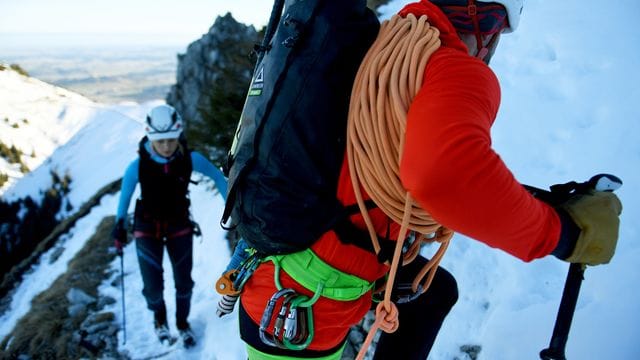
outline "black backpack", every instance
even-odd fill
[[[345,209],[336,197],[337,184],[345,151],[347,118],[352,85],[360,64],[379,31],[379,22],[373,11],[367,8],[365,0],[287,0],[283,12],[278,10],[277,1],[271,18],[278,22],[274,32],[268,28],[263,45],[264,54],[258,59],[227,165],[229,181],[229,194],[222,222],[226,222],[230,215],[240,235],[253,247],[264,254],[285,254],[306,249],[324,233],[346,218]]]

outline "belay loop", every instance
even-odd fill
[[[404,240],[409,230],[431,237],[421,236],[420,241],[439,241],[441,245],[438,251],[419,273],[412,285],[414,293],[421,285],[423,293],[428,289],[443,254],[453,233],[439,224],[413,200],[411,196],[404,188],[399,177],[408,108],[421,86],[425,67],[429,58],[440,46],[439,31],[428,23],[426,15],[417,19],[412,13],[405,18],[396,15],[382,24],[377,38],[362,62],[353,86],[349,111],[347,151],[349,169],[356,198],[376,252],[381,251],[373,224],[368,214],[360,188],[364,190],[386,215],[401,226],[388,277],[384,299],[376,316],[377,319],[357,357],[361,360],[377,328],[384,324],[385,331],[395,331],[397,327],[396,307],[390,300],[396,272],[401,260]],[[409,261],[417,256],[418,245],[414,244],[404,260]]]

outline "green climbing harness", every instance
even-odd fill
[[[278,291],[271,297],[267,304],[260,323],[259,334],[263,343],[280,348],[292,350],[302,350],[307,348],[313,339],[314,334],[312,305],[321,297],[339,301],[350,301],[358,299],[373,289],[374,283],[336,269],[319,258],[310,248],[293,254],[268,256],[262,261],[270,261],[274,263],[274,282]],[[280,282],[280,271],[285,272],[296,282],[313,293],[312,297],[300,294],[291,288],[284,288]],[[277,315],[270,335],[269,330],[274,313]],[[281,301],[278,312],[274,311],[280,299]]]
[[[345,273],[333,267],[322,260],[310,249],[286,255],[274,255],[266,257],[265,260],[270,260],[275,264],[274,279],[278,290],[282,289],[279,278],[280,270],[283,270],[298,283],[307,289],[314,292],[314,299],[320,296],[339,301],[351,301],[359,298],[371,290],[374,284],[370,282],[353,275]]]

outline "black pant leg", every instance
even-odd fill
[[[167,240],[167,251],[171,261],[176,292],[176,324],[179,329],[187,327],[187,320],[190,310],[190,304],[194,283],[192,279],[191,274],[193,263],[193,239],[191,233],[173,238]]]
[[[147,307],[154,312],[161,316],[163,311],[166,319],[166,308],[163,296],[163,270],[162,266],[163,256],[163,244],[161,240],[151,237],[137,237],[136,244],[137,256],[143,282],[143,288],[142,292],[147,304]]]
[[[396,332],[389,334],[382,332],[376,348],[374,360],[396,359],[411,360],[426,360],[438,333],[445,318],[457,300],[458,296],[457,283],[453,276],[443,268],[439,267],[429,289],[415,300],[404,304],[397,304],[399,312],[399,327]],[[395,283],[411,283],[419,271],[428,260],[420,256],[411,263],[399,269]]]

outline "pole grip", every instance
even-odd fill
[[[585,265],[583,264],[572,263],[569,268],[562,297],[549,347],[540,352],[540,358],[543,360],[566,360],[565,351],[567,341],[582,281],[584,277]],[[602,173],[592,176],[588,181],[580,183],[573,181],[563,184],[552,185],[549,191],[526,185],[523,186],[535,197],[555,207],[567,201],[573,196],[577,194],[585,194],[595,191],[605,191],[612,192],[620,188],[623,184],[621,179],[614,175]]]

